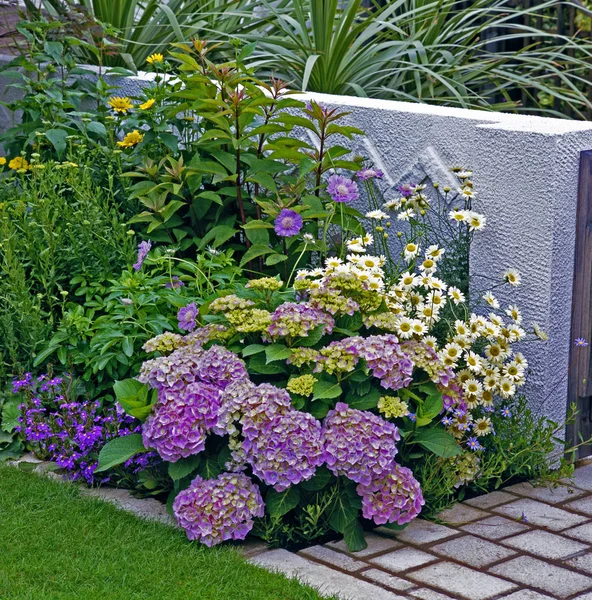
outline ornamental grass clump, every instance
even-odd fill
[[[244,538],[250,531],[274,545],[298,544],[341,533],[351,549],[364,548],[363,528],[378,525],[398,527],[415,518],[426,505],[422,485],[432,490],[425,464],[436,464],[446,471],[447,490],[461,488],[480,476],[481,456],[495,448],[493,419],[525,382],[526,358],[512,346],[527,337],[519,309],[515,305],[504,306],[489,290],[473,300],[463,279],[444,257],[459,256],[485,224],[485,217],[473,209],[475,194],[470,172],[457,169],[458,192],[447,191],[434,204],[423,184],[402,186],[396,199],[387,201],[366,216],[373,231],[343,238],[339,251],[310,268],[296,270],[288,279],[257,277],[214,295],[197,310],[190,304],[178,313],[180,329],[193,330],[185,336],[156,337],[144,347],[159,353],[143,365],[135,385],[145,384],[136,396],[117,394],[122,408],[142,417],[143,451],[156,451],[169,465],[173,512],[190,537],[208,543]],[[378,244],[387,254],[371,254],[386,211],[409,226],[390,245]],[[207,500],[215,492],[225,498],[227,481],[241,489],[231,491],[250,499],[253,508],[228,518],[226,504]],[[446,220],[453,247],[438,242],[439,232],[427,227],[434,211]],[[510,269],[500,277],[499,285],[519,285],[521,275]],[[257,489],[266,511],[255,498]]]

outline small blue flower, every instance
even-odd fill
[[[505,407],[501,409],[500,413],[502,417],[508,418],[512,416],[512,414],[509,408]]]
[[[417,418],[415,413],[410,413],[406,416],[412,421],[415,422]]]
[[[589,345],[586,339],[584,338],[576,338],[574,344],[578,347],[586,347]]]
[[[529,521],[525,513],[523,511],[521,515],[518,519],[518,520],[523,522],[528,523]]]
[[[478,451],[483,449],[483,447],[479,442],[476,437],[472,437],[468,438],[466,443],[469,448],[474,451]]]
[[[446,426],[450,425],[453,423],[453,419],[451,417],[445,416],[447,417],[442,418],[441,422]]]

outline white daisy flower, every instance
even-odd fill
[[[425,252],[425,257],[430,258],[435,261],[436,261],[442,257],[446,249],[440,248],[436,245],[430,245]]]
[[[471,231],[475,231],[482,230],[485,226],[486,220],[485,216],[475,212],[469,210],[469,214],[467,217],[466,221]]]
[[[385,220],[390,218],[389,215],[384,212],[380,210],[375,210],[368,212],[365,216],[370,219],[377,220]]]
[[[521,276],[518,270],[510,268],[506,270],[503,274],[503,279],[509,284],[516,287],[520,285],[521,281]]]
[[[483,295],[483,299],[487,302],[487,304],[495,309],[499,309],[500,305],[498,301],[490,290]]]
[[[411,242],[405,246],[404,251],[404,257],[407,262],[409,262],[414,259],[417,255],[419,251],[419,245]]]
[[[403,221],[409,221],[409,219],[415,216],[415,214],[412,209],[407,209],[397,214],[397,219]]]
[[[469,217],[469,211],[464,210],[460,209],[454,209],[449,212],[449,218],[452,220],[459,222],[467,222]]]
[[[461,290],[454,286],[448,287],[448,295],[456,305],[465,302],[465,296]]]
[[[413,334],[413,322],[410,318],[406,317],[401,317],[398,321],[396,328],[397,332],[402,339],[409,339]]]

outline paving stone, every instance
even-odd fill
[[[493,511],[518,520],[524,514],[529,522],[538,526],[556,531],[575,526],[587,520],[586,517],[567,512],[551,505],[527,498],[524,498],[511,503],[492,508]]]
[[[436,516],[437,519],[447,524],[454,525],[460,525],[479,520],[480,519],[489,516],[487,513],[462,503],[458,503],[450,508],[440,512]]]
[[[516,496],[513,495],[504,491],[495,491],[490,493],[489,493],[464,501],[465,504],[468,504],[474,507],[484,509],[490,508],[508,502],[516,500]]]
[[[380,566],[395,573],[404,572],[409,569],[422,565],[431,561],[437,560],[436,556],[421,551],[411,547],[407,547],[381,556],[369,559],[369,562]]]
[[[482,536],[489,539],[498,539],[529,530],[529,526],[523,523],[505,518],[500,516],[494,516],[487,519],[461,526],[462,530],[473,534]]]
[[[350,555],[343,554],[325,546],[317,545],[305,549],[299,552],[299,554],[304,555],[308,558],[316,559],[323,561],[343,570],[352,572],[357,571],[367,566],[366,563],[353,559]]]
[[[570,510],[574,510],[580,512],[589,516],[592,516],[592,496],[588,495],[586,497],[576,500],[565,505],[565,508],[569,508]]]
[[[430,550],[474,567],[483,567],[503,559],[508,558],[517,554],[512,550],[477,537],[467,535],[461,537],[446,541],[430,548]]]
[[[362,599],[383,600],[406,600],[405,597],[349,575],[312,561],[283,549],[275,549],[250,559],[250,562],[266,569],[279,572],[291,578],[296,578],[301,582],[316,588],[322,595],[335,595],[344,600],[358,600]]]
[[[133,497],[129,491],[130,490],[114,488],[84,488],[80,487],[80,495],[99,498],[116,506],[122,510],[129,512],[143,519],[158,521],[171,526],[177,526],[175,519],[167,513],[165,504],[153,498],[146,498],[142,499]]]
[[[413,597],[422,600],[455,600],[449,596],[443,594],[435,591],[428,588],[420,588],[407,592]]]
[[[580,542],[542,530],[532,530],[520,535],[506,539],[503,543],[508,545],[514,548],[519,549],[538,556],[550,559],[563,559],[588,549],[588,546]]]
[[[327,543],[326,546],[336,550],[348,553],[354,558],[360,558],[388,550],[393,550],[399,548],[403,545],[392,538],[365,531],[364,537],[368,545],[364,550],[353,552],[348,550],[344,540],[336,541]]]
[[[403,579],[387,573],[378,569],[372,568],[359,574],[370,579],[397,591],[403,591],[413,587],[415,584]]]
[[[572,477],[573,485],[581,489],[588,491],[592,491],[592,463],[584,466],[576,468],[574,472]]]
[[[490,572],[529,586],[537,588],[561,598],[565,598],[581,591],[588,590],[592,583],[589,577],[528,556],[520,556],[490,568]]]
[[[477,571],[464,566],[449,562],[439,562],[407,574],[409,578],[418,582],[440,588],[450,594],[455,598],[465,598],[469,600],[485,600],[506,592],[514,591],[516,585],[488,574]]]
[[[562,532],[564,535],[592,544],[592,523],[585,523],[585,524],[569,529]]]
[[[416,519],[409,524],[404,530],[398,532],[382,527],[377,528],[376,531],[383,535],[391,536],[399,541],[411,543],[419,545],[434,542],[458,534],[458,531],[433,522],[421,519]]]
[[[268,546],[262,541],[251,538],[243,541],[238,548],[240,552],[245,558],[249,558],[255,556],[264,552],[268,551]]]
[[[574,499],[585,493],[585,492],[569,485],[560,485],[554,488],[539,486],[535,486],[528,482],[523,482],[503,489],[521,496],[524,496],[552,504],[556,504],[567,500]]]
[[[584,555],[572,558],[564,562],[576,569],[582,571],[592,574],[592,552]]]
[[[574,598],[573,600],[592,600],[592,592],[590,592],[583,595],[580,595]]]
[[[553,598],[545,594],[542,594],[532,590],[524,589],[513,593],[508,596],[504,596],[504,600],[554,600]]]

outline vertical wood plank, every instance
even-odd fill
[[[576,225],[576,241],[575,248],[570,349],[570,369],[568,383],[568,406],[575,403],[579,411],[575,423],[568,425],[566,433],[568,439],[574,444],[579,443],[581,439],[589,439],[592,435],[592,381],[591,346],[577,348],[574,344],[575,338],[583,338],[592,343],[592,151],[582,151],[580,157],[580,162]],[[586,445],[579,450],[578,457],[592,455],[592,446]]]

